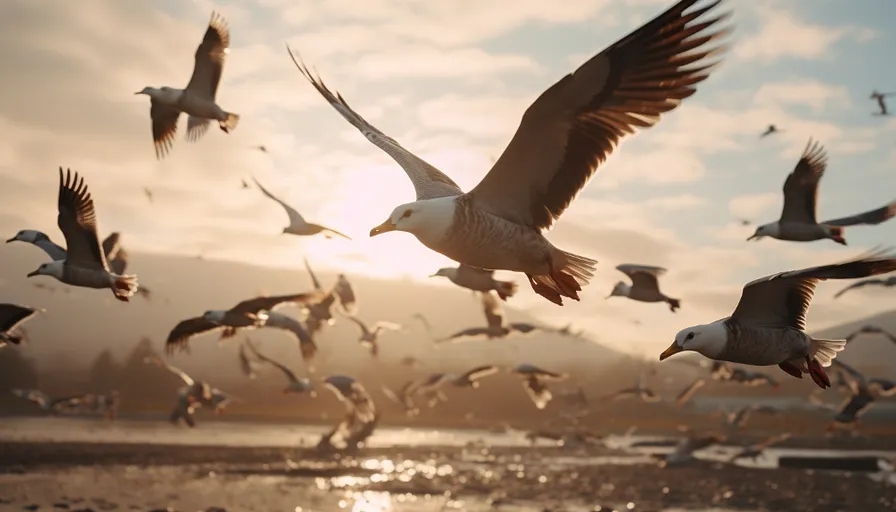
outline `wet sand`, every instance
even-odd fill
[[[182,511],[204,510],[215,505],[232,511],[320,511],[351,510],[357,499],[368,503],[358,511],[501,510],[619,510],[642,511],[672,509],[694,510],[869,511],[896,510],[896,487],[871,480],[866,473],[838,473],[785,469],[754,469],[703,461],[685,467],[661,468],[627,454],[618,464],[567,464],[585,456],[611,457],[619,453],[600,447],[586,447],[583,452],[554,448],[398,448],[365,450],[352,457],[321,456],[312,451],[299,449],[171,446],[161,445],[62,443],[0,443],[0,510],[20,510],[29,503],[42,504],[41,510],[52,510],[52,504],[66,502],[72,510],[149,510],[168,507]]]

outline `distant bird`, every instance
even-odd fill
[[[253,148],[265,153],[269,152],[265,145],[255,145],[257,146],[253,146]]]
[[[768,126],[768,127],[760,136],[760,138],[764,138],[768,136],[776,133],[780,133],[780,132],[774,124],[772,124]]]
[[[37,404],[42,410],[53,414],[78,407],[83,401],[86,395],[76,395],[63,397],[52,399],[41,391],[36,389],[23,389],[15,388],[10,390],[13,395]]]
[[[202,42],[196,50],[193,74],[185,89],[145,87],[135,94],[144,94],[150,97],[151,105],[152,133],[155,146],[156,157],[160,159],[164,157],[173,145],[177,130],[177,122],[181,112],[188,114],[187,139],[192,142],[197,141],[207,130],[211,120],[217,121],[221,130],[228,133],[237,127],[239,115],[225,111],[216,104],[216,95],[226,57],[229,52],[230,34],[225,20],[214,11]]]
[[[412,356],[406,356],[400,359],[400,364],[413,368],[417,368],[422,364],[420,360]]]
[[[283,329],[283,324],[269,323],[274,309],[287,304],[302,304],[318,298],[320,294],[316,292],[266,297],[259,297],[243,301],[228,310],[208,310],[198,317],[189,318],[178,323],[169,334],[166,343],[166,352],[170,354],[177,350],[188,350],[188,342],[193,337],[210,331],[223,330],[222,338],[228,338],[234,336],[239,330],[246,329],[260,328],[268,326]],[[302,336],[300,332],[292,331],[302,344]],[[303,355],[309,349],[303,347]]]
[[[720,443],[724,441],[725,437],[718,434],[710,434],[708,435],[697,435],[689,436],[683,439],[677,444],[672,452],[668,454],[658,454],[652,455],[658,462],[661,467],[682,465],[695,461],[693,454],[698,451]]]
[[[419,379],[402,387],[402,392],[409,396],[422,396],[426,401],[428,406],[432,407],[441,402],[446,402],[448,399],[442,390],[445,385],[456,380],[458,376],[449,372],[435,372],[422,379]]]
[[[241,188],[244,189],[249,189],[250,187],[248,183],[245,179],[241,179]]]
[[[876,101],[881,111],[874,113],[877,115],[885,116],[889,115],[889,113],[885,98],[896,95],[896,93],[881,93],[875,90],[870,96],[870,99]]]
[[[368,349],[371,355],[377,357],[379,347],[378,343],[379,335],[385,330],[390,330],[394,331],[401,330],[403,326],[391,322],[381,321],[375,323],[372,328],[367,326],[363,321],[353,316],[347,316],[347,318],[356,324],[360,328],[361,332],[358,340],[364,347]]]
[[[248,339],[240,345],[239,352],[240,369],[242,374],[248,378],[253,380],[257,378],[257,373],[255,372],[255,368],[259,361],[250,356],[246,349],[248,340]]]
[[[429,277],[446,277],[453,283],[461,287],[480,292],[488,292],[494,290],[501,299],[505,301],[510,297],[514,295],[518,289],[518,285],[510,281],[500,281],[493,278],[494,270],[485,270],[462,264],[455,268],[451,267],[441,268],[434,274]]]
[[[748,458],[754,460],[761,456],[766,449],[776,444],[778,444],[791,438],[793,434],[787,433],[782,433],[768,438],[762,442],[744,447],[730,457],[729,462],[733,462],[740,459]]]
[[[312,336],[318,332],[326,325],[331,325],[335,322],[332,312],[332,307],[338,298],[334,289],[325,291],[309,264],[306,257],[304,261],[305,266],[311,278],[314,289],[321,295],[318,299],[305,304],[304,308],[306,312],[306,325],[308,330]]]
[[[606,401],[613,401],[626,398],[635,397],[646,403],[652,403],[660,401],[661,397],[652,390],[646,387],[643,382],[643,376],[639,375],[639,376],[634,387],[622,389],[607,395],[603,398]]]
[[[867,324],[848,335],[846,338],[847,343],[860,336],[868,334],[879,334],[886,338],[891,342],[896,343],[896,336],[879,326],[877,325]]]
[[[295,209],[272,194],[266,189],[253,177],[254,182],[264,195],[281,205],[286,210],[289,220],[289,225],[283,229],[283,234],[289,234],[301,236],[310,236],[322,233],[326,239],[338,236],[351,241],[351,238],[338,231],[316,224],[306,222],[302,216]]]
[[[716,380],[727,382],[731,382],[743,385],[747,387],[755,387],[763,385],[768,385],[776,390],[780,388],[779,382],[767,374],[761,372],[751,371],[741,368],[730,368],[728,375],[722,377]]]
[[[153,199],[153,194],[152,190],[146,187],[143,187],[143,191],[149,203],[151,204],[154,202]]]
[[[784,202],[780,219],[775,222],[757,226],[755,233],[746,240],[757,240],[767,236],[785,241],[802,242],[829,239],[846,246],[846,241],[843,235],[845,227],[864,224],[869,225],[876,225],[891,219],[896,213],[896,200],[882,207],[851,216],[818,222],[816,221],[818,187],[827,165],[827,155],[823,147],[811,138],[794,170],[787,178],[783,188]]]
[[[182,380],[186,386],[184,389],[185,396],[192,401],[208,401],[212,399],[212,393],[211,388],[207,382],[195,379],[182,370],[165,362],[157,356],[152,355],[144,358],[143,361],[147,364],[152,364],[173,374]]]
[[[36,314],[38,310],[32,308],[9,303],[0,303],[0,349],[10,344],[19,345],[25,337],[21,331],[20,326]]]
[[[624,296],[636,301],[645,302],[666,302],[673,313],[680,308],[680,300],[668,297],[659,290],[658,278],[666,273],[666,269],[661,267],[631,264],[621,264],[615,268],[627,275],[633,281],[631,286],[622,281],[617,283],[607,298],[615,296]]]
[[[341,96],[331,91],[290,53],[297,67],[327,101],[350,123],[402,166],[415,186],[417,201],[396,207],[386,221],[371,230],[370,236],[398,230],[414,234],[422,244],[456,261],[478,268],[524,272],[535,292],[559,306],[564,296],[578,301],[581,286],[588,283],[597,261],[556,249],[540,232],[553,224],[625,136],[659,123],[662,114],[671,111],[696,91],[696,85],[707,77],[725,46],[713,44],[727,31],[716,24],[726,16],[703,18],[716,4],[687,12],[696,0],[682,0],[654,19],[614,43],[543,92],[527,110],[513,139],[480,184],[466,194],[447,176],[368,123],[350,107]]]
[[[342,310],[348,315],[352,316],[356,314],[358,310],[357,299],[353,287],[344,274],[339,274],[337,277],[337,282],[334,287],[333,291],[338,299]]]
[[[428,319],[424,315],[420,313],[415,313],[411,315],[411,317],[418,320],[427,332],[428,334],[432,335],[432,326]]]
[[[834,296],[834,298],[838,298],[845,293],[850,290],[861,288],[871,285],[880,286],[887,288],[896,286],[896,276],[886,278],[877,278],[861,280],[846,287],[837,292]]]
[[[751,404],[751,405],[740,408],[733,412],[727,413],[725,417],[726,424],[727,426],[739,429],[744,428],[753,413],[761,413],[775,415],[781,412],[779,409],[771,406],[755,404]]]
[[[682,390],[676,398],[675,401],[676,405],[680,407],[689,402],[699,389],[703,387],[706,383],[705,379],[699,378],[694,381]]]
[[[42,264],[26,277],[48,275],[68,285],[97,289],[110,288],[117,299],[127,303],[138,287],[136,275],[119,275],[111,272],[104,253],[97,236],[97,222],[93,201],[83,180],[76,171],[73,175],[69,169],[64,173],[60,166],[59,171],[58,225],[65,238],[67,248],[64,259]],[[48,245],[39,245],[42,249]]]
[[[737,218],[736,220],[743,226],[748,226],[753,223],[752,222],[752,221],[742,218]]]
[[[661,361],[682,351],[695,351],[711,359],[757,366],[777,365],[787,373],[801,379],[803,373],[808,373],[819,387],[830,387],[831,383],[824,370],[845,346],[845,340],[827,340],[814,338],[806,333],[806,315],[817,285],[823,279],[852,279],[882,274],[896,270],[896,258],[885,252],[877,251],[840,263],[778,273],[755,280],[745,285],[739,302],[732,315],[709,324],[689,327],[678,332],[673,343],[660,356]]]
[[[373,401],[366,389],[352,377],[340,375],[334,375],[324,380],[324,386],[332,391],[346,407],[346,417],[330,431],[323,435],[318,445],[318,449],[326,449],[337,447],[350,450],[357,449],[373,432],[378,422],[378,415]]]
[[[896,382],[882,378],[869,378],[854,368],[840,361],[836,361],[834,367],[843,378],[850,390],[851,396],[843,404],[828,429],[830,431],[839,426],[846,426],[855,427],[859,425],[859,418],[877,399],[896,396]]]
[[[309,378],[298,378],[290,369],[274,360],[260,353],[251,340],[245,340],[245,346],[248,346],[254,357],[258,360],[271,365],[277,368],[284,374],[288,381],[288,385],[283,390],[283,394],[296,393],[300,394],[307,393],[313,397],[317,395]]]
[[[532,324],[519,322],[505,323],[504,313],[495,295],[490,293],[480,293],[484,313],[486,318],[487,326],[470,328],[459,331],[446,338],[436,341],[440,342],[458,342],[471,339],[484,338],[488,339],[505,338],[515,331],[525,335],[541,328]]]
[[[552,398],[552,394],[547,385],[548,381],[559,381],[567,378],[567,374],[560,374],[544,370],[536,366],[530,364],[524,363],[511,370],[511,372],[523,377],[523,386],[535,405],[539,409],[544,409]]]
[[[408,416],[413,416],[419,413],[419,409],[416,405],[409,391],[413,391],[416,381],[407,381],[397,393],[387,386],[382,384],[381,390],[386,397],[402,407]]]
[[[496,374],[500,371],[499,367],[494,365],[483,365],[471,369],[455,378],[452,382],[452,384],[458,387],[467,387],[477,389],[480,385],[480,380],[488,376]]]
[[[52,241],[45,233],[35,230],[21,230],[13,237],[5,241],[8,243],[16,241],[20,241],[33,244],[41,249],[54,261],[65,261],[67,254],[66,249]],[[107,264],[112,272],[118,274],[124,274],[128,261],[128,255],[122,248],[120,244],[120,232],[111,232],[103,241],[101,245]]]

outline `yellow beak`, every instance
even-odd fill
[[[397,230],[394,223],[392,223],[391,219],[387,219],[386,221],[370,230],[369,236],[372,237],[388,232]]]
[[[659,360],[661,361],[684,350],[676,343],[678,342],[674,342],[659,356]]]

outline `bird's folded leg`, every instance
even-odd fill
[[[802,373],[798,367],[791,363],[786,361],[777,365],[784,371],[795,378],[802,379]]]
[[[831,387],[831,382],[820,363],[815,359],[810,359],[807,355],[806,359],[809,373],[815,383],[823,389]]]

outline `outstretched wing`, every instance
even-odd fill
[[[214,101],[221,76],[226,56],[229,51],[230,39],[229,29],[223,17],[213,11],[209,24],[202,41],[195,53],[195,60],[193,73],[186,89],[189,94],[198,96],[208,100]]]
[[[305,304],[322,298],[323,294],[315,291],[296,294],[264,297],[260,297],[243,301],[239,303],[230,310],[230,312],[244,315],[251,314],[257,314],[260,312],[274,310],[281,306],[289,304]]]
[[[787,178],[783,187],[784,201],[780,222],[815,224],[816,220],[818,186],[826,168],[827,156],[823,147],[810,139],[793,172]]]
[[[896,200],[882,207],[851,216],[825,221],[821,223],[833,226],[850,226],[863,224],[866,225],[876,225],[884,222],[896,216]]]
[[[207,320],[203,317],[194,317],[179,322],[170,332],[166,341],[166,353],[170,355],[177,350],[184,351],[188,351],[188,342],[193,337],[208,332],[223,329],[225,326],[213,323]]]
[[[266,196],[281,205],[285,210],[288,215],[290,226],[298,226],[306,224],[306,222],[299,212],[289,205],[271,193],[259,183],[253,175],[252,178],[256,185],[262,192]]]
[[[66,265],[70,265],[97,270],[107,269],[106,259],[101,249],[97,234],[97,226],[96,215],[93,202],[87,187],[84,183],[83,178],[67,169],[65,174],[60,166],[59,173],[58,217],[57,223],[65,238],[67,249]]]
[[[286,377],[290,382],[294,382],[298,381],[297,377],[290,369],[276,361],[260,353],[251,340],[247,340],[246,344],[257,359],[272,365],[279,369]]]

